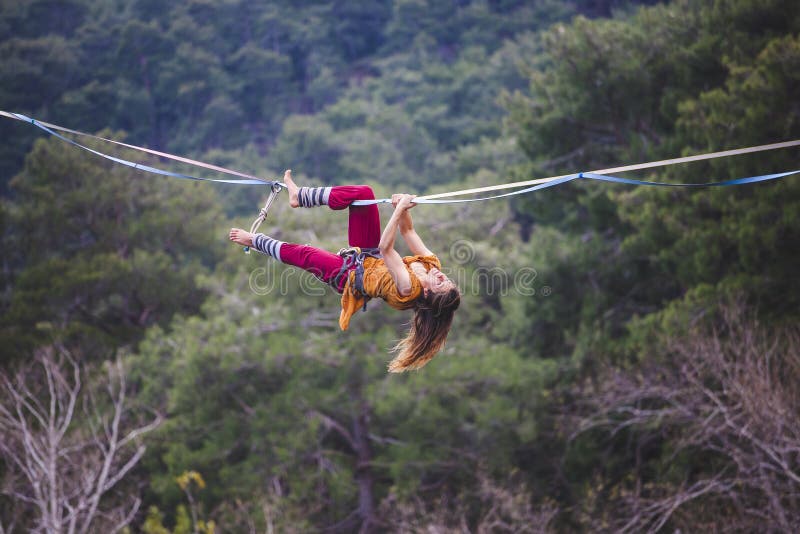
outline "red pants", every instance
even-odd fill
[[[341,210],[349,207],[348,236],[349,246],[365,248],[377,248],[379,244],[381,235],[381,227],[379,211],[377,205],[355,206],[349,205],[356,200],[370,200],[375,198],[374,193],[370,187],[365,185],[357,186],[332,186],[327,205],[334,210]],[[301,268],[313,274],[327,283],[340,272],[343,262],[343,258],[337,254],[311,246],[289,243],[282,243],[280,250],[281,262]],[[342,277],[342,287],[337,288],[341,293],[346,277]]]

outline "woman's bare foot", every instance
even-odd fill
[[[236,228],[231,228],[229,235],[229,239],[234,242],[244,246],[249,247],[253,246],[253,234],[244,230]]]
[[[291,174],[291,169],[286,169],[283,180],[287,187],[289,194],[289,203],[292,208],[296,208],[300,206],[299,201],[298,193],[299,189],[293,180]]]

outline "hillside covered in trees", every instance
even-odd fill
[[[266,188],[190,182],[149,175],[102,160],[15,120],[0,123],[0,532],[484,532],[799,531],[800,517],[800,184],[796,176],[768,183],[712,189],[650,188],[604,183],[571,183],[507,200],[414,208],[415,227],[461,289],[463,301],[445,350],[419,372],[388,375],[389,350],[406,331],[410,316],[374,301],[339,332],[339,297],[315,278],[227,243],[229,227],[248,227],[267,194]],[[433,193],[800,138],[800,4],[793,0],[507,0],[281,1],[26,0],[0,3],[0,109],[275,179],[290,167],[301,185],[368,183],[383,197],[395,192]],[[661,168],[631,178],[700,183],[799,169],[797,148]],[[336,250],[345,245],[347,217],[327,209],[291,210],[283,193],[261,229],[281,239]],[[151,165],[190,170],[92,141],[89,146]]]

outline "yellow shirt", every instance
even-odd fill
[[[411,263],[420,262],[428,272],[433,267],[441,269],[440,261],[435,255],[421,256],[404,256],[403,261],[411,279],[411,292],[406,296],[401,296],[398,292],[396,285],[383,259],[370,257],[364,258],[363,288],[368,297],[367,299],[354,289],[355,270],[350,272],[342,294],[341,301],[342,310],[340,316],[339,323],[341,330],[347,330],[352,315],[364,306],[368,298],[381,297],[391,307],[401,310],[411,308],[414,301],[422,294],[423,288],[418,278],[410,269]]]

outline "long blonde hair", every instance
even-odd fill
[[[415,302],[414,316],[411,322],[411,327],[406,337],[397,344],[393,350],[400,353],[390,363],[388,368],[389,372],[402,372],[423,367],[443,348],[451,326],[455,312],[460,304],[461,297],[458,289],[454,288],[444,293],[431,293],[419,297]]]

